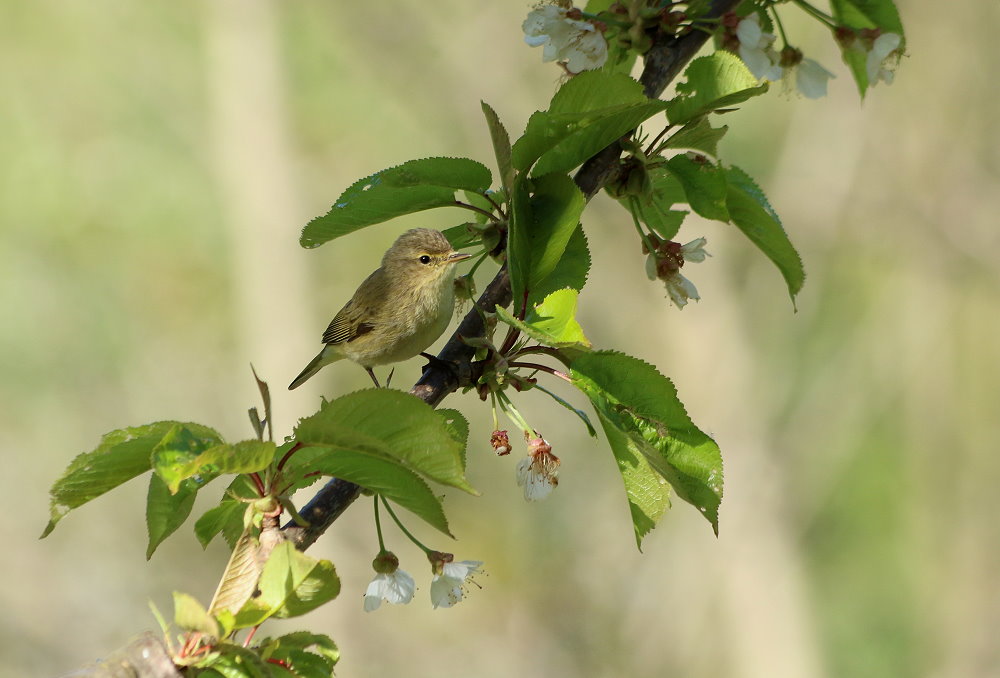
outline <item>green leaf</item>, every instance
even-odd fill
[[[317,678],[329,678],[340,657],[339,651],[333,641],[328,636],[301,631],[288,634],[272,639],[264,639],[256,649],[262,657],[280,661],[290,666],[297,676],[317,676]]]
[[[196,673],[188,670],[185,675],[192,675],[198,678],[220,676],[224,678],[273,678],[277,675],[295,675],[285,671],[279,666],[266,663],[256,651],[231,642],[220,642],[215,645],[204,661],[197,663],[200,668]]]
[[[554,172],[567,172],[638,126],[642,121],[663,110],[666,102],[645,98],[641,85],[624,74],[601,71],[587,71],[569,80],[556,92],[547,111],[534,113],[530,118],[524,134],[513,145],[512,156],[514,168],[523,172],[535,165],[531,176],[540,176]]]
[[[669,209],[672,205],[686,202],[687,198],[680,182],[676,176],[667,171],[665,167],[652,167],[647,172],[653,189],[645,196],[625,196],[618,201],[628,210],[634,212],[641,222],[661,237],[668,240],[675,236],[688,212]]]
[[[535,189],[531,204],[532,224],[527,236],[528,245],[531,255],[528,283],[529,291],[543,282],[554,269],[564,254],[570,238],[579,225],[582,212],[587,203],[582,193],[570,177],[564,174],[551,174],[534,181]]]
[[[472,246],[480,239],[480,232],[476,224],[467,222],[441,231],[453,248],[457,250]]]
[[[195,598],[185,593],[174,591],[173,595],[175,611],[174,624],[183,630],[200,632],[214,638],[219,638],[219,628],[216,621]]]
[[[718,51],[713,54],[695,59],[688,66],[684,73],[686,81],[676,84],[677,95],[665,104],[668,119],[672,125],[684,124],[718,109],[735,105],[767,91],[767,83],[757,86],[757,80],[738,57],[727,52]]]
[[[370,225],[383,222],[399,216],[433,208],[454,205],[455,191],[463,189],[480,193],[488,189],[492,181],[491,173],[482,163],[466,158],[448,158],[440,157],[414,160],[373,174],[353,184],[337,200],[329,212],[310,221],[303,230],[300,240],[302,247],[312,248]]]
[[[727,187],[726,176],[722,167],[706,160],[699,162],[686,155],[678,155],[667,160],[667,168],[678,180],[683,188],[688,203],[696,213],[708,219],[729,222],[729,216],[726,203],[727,197]]]
[[[242,525],[242,517],[245,511],[246,505],[234,500],[223,500],[220,504],[206,511],[196,522],[194,528],[196,536],[203,547],[207,547],[215,536],[231,525]]]
[[[272,442],[251,439],[231,444],[216,445],[195,456],[186,460],[157,466],[157,473],[169,476],[171,485],[195,476],[216,477],[221,474],[248,474],[264,470],[274,461],[276,445]]]
[[[511,155],[512,151],[510,139],[507,131],[494,110],[485,101],[481,101],[482,110],[486,119],[494,149],[495,156],[497,161],[501,181],[504,191],[509,194],[513,184],[514,174]]]
[[[66,513],[145,472],[151,469],[151,455],[154,449],[175,426],[185,427],[195,435],[221,442],[219,434],[211,429],[198,424],[164,421],[142,426],[122,429],[106,434],[97,449],[77,456],[51,488],[50,520],[41,537],[47,536]]]
[[[146,554],[148,561],[157,547],[161,543],[182,525],[191,512],[199,487],[195,481],[189,480],[182,483],[176,493],[172,493],[160,477],[151,473],[146,506],[146,520],[149,539]]]
[[[632,495],[629,499],[638,542],[655,525],[666,506],[666,494],[657,492],[645,468],[646,464],[670,483],[679,497],[698,508],[718,533],[718,509],[722,496],[722,460],[718,445],[692,423],[678,397],[672,383],[652,366],[638,359],[612,351],[584,353],[573,360],[571,371],[572,382],[590,399],[598,414],[623,473],[627,488]]]
[[[569,238],[562,255],[549,274],[529,291],[528,306],[532,308],[550,294],[560,289],[569,288],[581,291],[587,280],[591,264],[591,257],[586,237],[583,230],[582,225],[578,225]]]
[[[533,224],[532,211],[532,201],[528,186],[528,181],[522,173],[518,173],[515,178],[511,198],[510,219],[506,257],[509,270],[513,298],[517,306],[523,298],[531,268],[532,254],[528,235]]]
[[[204,452],[220,445],[227,447],[214,435],[200,435],[186,426],[178,424],[173,427],[154,448],[151,454],[153,472],[164,480],[168,489],[173,493],[177,492],[182,481],[194,477],[198,486],[205,485],[219,475],[217,470],[199,462]]]
[[[440,499],[420,476],[398,462],[366,449],[363,444],[356,447],[311,447],[297,453],[302,459],[295,459],[301,468],[342,479],[384,496],[415,514],[443,533],[452,536]]]
[[[461,448],[461,460],[463,471],[466,467],[466,453],[469,434],[469,423],[462,413],[457,410],[448,408],[439,408],[435,410],[444,420],[449,432],[454,440],[460,444]]]
[[[886,32],[896,33],[902,37],[901,46],[905,44],[905,37],[898,11],[892,0],[831,0],[832,13],[838,25],[859,29],[870,29],[879,28]],[[842,58],[851,71],[862,98],[870,85],[867,73],[867,51],[853,46],[842,50]]]
[[[520,320],[502,307],[496,306],[496,312],[499,319],[521,331],[544,345],[556,348],[570,348],[587,351],[591,345],[575,318],[578,292],[572,289],[563,289],[550,294],[528,314],[525,321]]]
[[[236,616],[238,627],[255,626],[270,617],[287,618],[302,615],[331,600],[339,594],[340,582],[331,561],[315,559],[295,549],[291,543],[286,541],[275,547],[263,568],[258,585],[260,595],[248,601]]]
[[[655,527],[671,505],[669,487],[665,478],[654,470],[644,455],[624,432],[612,425],[606,424],[602,418],[602,424],[623,480],[637,543],[640,550],[643,538]]]
[[[794,305],[795,297],[804,285],[805,274],[800,257],[785,232],[777,215],[771,207],[763,193],[748,175],[736,166],[724,169],[728,183],[727,206],[732,221],[778,268],[786,282]]]
[[[421,399],[404,392],[381,388],[363,390],[324,403],[318,413],[300,420],[295,430],[296,440],[304,444],[341,448],[383,458],[423,475],[437,482],[477,494],[465,478],[461,459],[462,445],[454,439],[443,418]]]
[[[717,158],[717,147],[719,142],[728,130],[728,126],[722,126],[718,128],[713,127],[706,117],[699,117],[686,125],[669,137],[663,145],[664,148],[679,149],[690,149],[702,152]]]
[[[222,532],[228,544],[232,548],[244,530],[243,517],[247,506],[247,502],[239,501],[236,497],[246,499],[256,499],[258,495],[256,490],[248,476],[240,475],[235,478],[227,489],[224,498],[219,505],[205,512],[196,522],[194,527],[195,533],[200,543],[205,547],[211,542],[214,536]]]

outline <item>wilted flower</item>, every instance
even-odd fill
[[[493,448],[498,456],[504,456],[510,453],[511,449],[507,430],[493,430],[490,441]]]
[[[776,38],[774,34],[764,32],[760,25],[758,13],[752,13],[741,20],[736,29],[736,34],[739,40],[738,54],[754,76],[760,80],[778,81],[782,78],[783,70],[779,63],[779,56],[772,46]]]
[[[432,566],[433,576],[430,593],[433,607],[451,607],[464,598],[464,585],[468,582],[472,582],[471,576],[478,571],[483,561],[467,561],[453,562],[454,557],[451,553],[431,552],[427,554]]]
[[[527,501],[534,501],[544,499],[558,484],[558,469],[561,462],[551,451],[551,447],[541,436],[528,440],[528,456],[518,463],[516,471],[517,482],[524,490],[524,496]]]
[[[676,306],[682,309],[690,299],[699,300],[700,297],[694,284],[680,273],[680,269],[686,261],[697,263],[703,262],[710,254],[703,248],[708,239],[701,237],[682,245],[672,241],[661,242],[656,252],[649,253],[646,262],[646,273],[650,280],[660,279],[665,285],[669,297]]]
[[[522,25],[525,36],[525,42],[532,47],[543,46],[543,62],[556,61],[564,62],[567,70],[574,74],[587,70],[599,69],[606,62],[608,49],[607,42],[602,33],[593,23],[581,19],[580,10],[551,4],[538,6],[530,12]]]
[[[866,60],[866,71],[870,85],[876,85],[880,80],[892,85],[894,78],[894,72],[900,57],[899,47],[902,39],[900,35],[893,33],[883,33],[874,39]]]
[[[395,604],[403,604],[408,603],[412,600],[415,590],[415,582],[411,575],[398,568],[398,558],[390,552],[383,551],[373,560],[373,568],[378,572],[367,588],[364,598],[364,611],[369,612],[379,608],[383,600]]]

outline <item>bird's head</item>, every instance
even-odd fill
[[[392,277],[402,276],[410,280],[424,285],[440,281],[444,277],[451,278],[455,264],[470,257],[470,254],[455,251],[442,233],[434,229],[419,228],[409,230],[400,235],[383,257],[382,266]]]

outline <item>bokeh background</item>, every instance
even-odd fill
[[[646,277],[627,214],[602,196],[585,214],[595,264],[580,316],[595,346],[618,348],[655,364],[674,380],[695,421],[718,440],[726,459],[726,493],[718,539],[695,510],[678,503],[637,552],[621,485],[605,443],[589,439],[569,414],[535,393],[517,398],[563,459],[562,485],[547,502],[527,506],[513,482],[517,454],[498,460],[488,447],[489,413],[473,396],[448,399],[472,420],[471,478],[483,497],[448,496],[456,544],[413,525],[433,546],[487,562],[481,586],[454,610],[429,609],[429,574],[419,552],[390,530],[390,543],[422,586],[415,604],[364,614],[360,603],[376,547],[367,501],[352,508],[312,551],[335,562],[345,584],[340,600],[287,628],[309,627],[332,635],[342,647],[341,676],[422,676],[959,677],[1000,675],[1000,492],[1000,288],[998,99],[987,75],[1000,68],[997,3],[901,3],[909,49],[892,87],[878,86],[862,103],[828,36],[816,25],[791,17],[787,26],[806,53],[836,72],[828,97],[815,103],[775,91],[728,116],[722,157],[754,174],[769,195],[806,262],[808,278],[794,313],[777,271],[732,228],[690,219],[680,237],[707,236],[713,258],[687,271],[703,298],[679,312]],[[324,326],[399,231],[414,224],[450,226],[465,218],[444,210],[372,228],[310,252],[297,247],[298,230],[357,178],[413,157],[462,154],[493,164],[478,101],[489,100],[514,135],[555,90],[561,73],[520,40],[527,3],[210,0],[163,3],[40,0],[0,3],[0,441],[6,516],[0,560],[0,676],[48,676],[70,671],[154,627],[148,600],[168,611],[173,589],[209,599],[227,555],[217,543],[203,553],[187,526],[145,563],[144,481],[136,481],[67,517],[49,539],[36,540],[47,519],[47,488],[70,460],[112,429],[170,418],[211,424],[232,440],[250,436],[245,409],[258,401],[248,363],[273,386],[278,430],[284,435],[326,395],[368,386],[362,369],[336,365],[293,394],[283,387],[315,352]],[[419,361],[397,367],[398,386],[415,380]]]

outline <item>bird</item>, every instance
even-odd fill
[[[372,367],[399,362],[420,354],[445,331],[454,312],[454,289],[455,265],[473,255],[455,251],[445,236],[439,231],[427,228],[415,228],[401,234],[383,256],[380,266],[363,281],[350,300],[334,317],[322,337],[325,346],[319,353],[288,386],[289,391],[299,387],[326,365],[345,358],[363,366],[376,386],[380,386]]]

